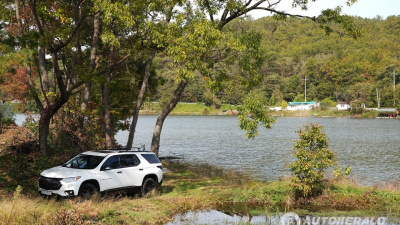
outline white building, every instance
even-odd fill
[[[320,107],[320,106],[319,102],[288,102],[287,110],[293,111],[298,110],[309,110],[316,107]]]
[[[280,107],[271,107],[273,108],[269,108],[269,110],[282,111],[282,108]]]
[[[351,107],[348,103],[344,101],[340,101],[339,103],[338,101],[336,106],[338,110],[347,110],[351,109]]]

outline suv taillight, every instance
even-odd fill
[[[157,166],[158,168],[162,170],[163,168],[162,164],[161,166]]]

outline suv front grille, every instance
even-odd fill
[[[40,176],[38,180],[39,186],[39,187],[44,189],[47,190],[58,190],[60,189],[62,185],[60,181],[63,179],[61,178],[50,178],[42,176]]]

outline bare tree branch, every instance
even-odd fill
[[[214,22],[214,20],[213,16],[211,12],[211,7],[209,3],[209,0],[205,0],[206,4],[207,7],[209,11],[209,15],[212,22]],[[250,1],[252,0],[248,0]]]
[[[306,18],[311,20],[315,22],[317,22],[317,21],[316,17],[312,17],[301,15],[295,14],[291,14],[280,11],[275,10],[273,9],[262,7],[256,7],[253,9],[257,9],[269,11],[280,15],[289,16],[297,17],[302,18]]]

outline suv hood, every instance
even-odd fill
[[[54,178],[63,178],[81,176],[86,174],[91,170],[79,169],[70,168],[59,166],[57,166],[43,171],[40,175],[45,177]]]

